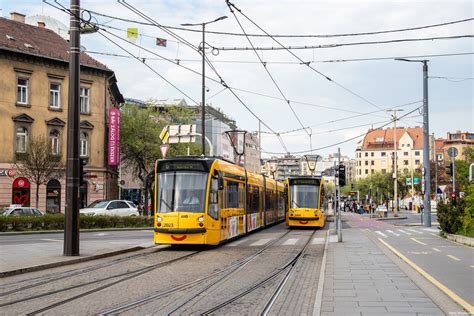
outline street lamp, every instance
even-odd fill
[[[222,16],[212,21],[200,23],[185,23],[180,25],[185,26],[202,26],[202,42],[199,48],[202,54],[202,101],[201,105],[202,109],[201,117],[202,121],[202,155],[205,156],[205,137],[204,139],[205,133],[205,94],[206,90],[205,83],[205,26],[207,25],[227,18],[227,16]]]
[[[315,154],[317,155],[304,155],[306,162],[311,173],[311,176],[313,176],[316,168],[316,164],[317,162],[321,157],[322,156]]]
[[[396,128],[397,116],[397,111],[403,111],[403,109],[394,109],[390,110],[386,110],[389,112],[393,112],[394,132],[393,136],[394,140],[393,164],[394,174],[393,172],[394,188],[394,194],[393,205],[394,217],[398,217],[398,197],[397,193],[398,187],[398,173],[397,169],[398,165],[397,154],[397,138],[396,134],[397,126]]]
[[[425,227],[430,227],[431,223],[430,180],[430,171],[429,148],[429,128],[428,105],[428,60],[413,60],[402,58],[398,58],[394,60],[408,62],[418,62],[423,63],[423,170],[422,168],[423,184],[424,190],[422,190],[424,195],[423,210],[423,221]]]

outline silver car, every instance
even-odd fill
[[[85,215],[95,216],[99,215],[120,216],[137,216],[139,215],[137,207],[133,202],[124,200],[101,200],[93,203],[86,208],[80,209],[80,214]]]
[[[16,206],[12,205],[9,207],[5,208],[2,214],[4,216],[43,216],[44,214],[36,208],[30,207]]]

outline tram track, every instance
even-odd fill
[[[274,292],[272,294],[270,300],[266,303],[264,308],[260,315],[267,315],[271,309],[281,293],[285,285],[290,278],[297,264],[304,255],[311,241],[316,233],[314,230],[303,247],[294,257],[282,267],[264,278],[250,287],[249,287],[240,293],[232,297],[221,303],[216,305],[200,314],[205,315],[209,315],[222,309],[223,308],[228,306],[251,293],[284,274],[283,278],[279,281]]]
[[[20,304],[30,300],[37,299],[56,294],[65,292],[79,288],[100,283],[118,278],[121,278],[114,281],[86,291],[78,294],[67,299],[59,301],[27,314],[30,315],[35,315],[46,311],[56,307],[73,301],[85,296],[92,294],[110,287],[145,274],[154,270],[182,260],[188,259],[202,252],[202,250],[198,250],[182,256],[161,262],[145,267],[130,271],[123,272],[110,276],[88,282],[67,287],[34,295],[8,302],[0,304],[0,307],[11,306],[11,305]]]
[[[111,309],[103,311],[98,314],[102,316],[109,315],[114,315],[120,313],[145,305],[150,302],[155,302],[156,299],[164,298],[168,295],[185,290],[191,289],[196,286],[202,285],[203,282],[208,281],[213,281],[192,295],[192,296],[182,300],[184,302],[177,306],[173,307],[173,309],[166,312],[167,315],[171,315],[197,298],[205,292],[226,280],[229,277],[236,272],[240,270],[253,260],[260,256],[264,252],[291,232],[287,231],[278,238],[272,241],[253,254],[245,258],[241,259],[227,267],[203,277],[190,282],[184,282],[164,290],[159,291],[136,300],[119,305]]]

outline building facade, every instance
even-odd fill
[[[459,160],[465,160],[466,158],[464,152],[466,148],[474,146],[474,133],[458,131],[454,133],[447,133],[447,137],[444,141],[444,145],[443,150],[444,161],[450,162],[452,160],[448,155],[448,150],[452,147],[457,149],[459,155],[454,159]]]
[[[421,167],[423,162],[423,129],[420,127],[408,128],[398,127],[395,132],[393,128],[369,130],[362,141],[358,145],[355,153],[356,159],[356,173],[355,177],[357,181],[377,172],[384,174],[389,173],[393,173],[394,161],[393,163],[394,144],[396,140],[397,164],[398,173],[408,173]]]
[[[69,43],[54,32],[45,28],[43,23],[33,26],[24,23],[25,16],[17,13],[12,13],[11,19],[0,18],[0,47],[0,124],[1,128],[0,137],[0,206],[12,204],[32,205],[35,194],[33,189],[36,185],[31,180],[20,176],[15,163],[28,151],[28,143],[35,137],[42,135],[48,139],[51,153],[57,157],[65,168],[66,158],[68,99],[68,81]],[[107,166],[107,117],[108,109],[121,103],[123,99],[117,87],[114,72],[88,55],[81,52],[80,97],[80,157],[89,161],[85,168],[87,175],[87,182],[80,190],[85,205],[97,199],[115,198],[117,194],[117,169]],[[51,212],[65,212],[65,169],[62,176],[41,184],[39,188],[39,210]]]

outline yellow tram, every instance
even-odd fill
[[[290,227],[324,227],[326,218],[327,201],[326,200],[324,190],[324,180],[320,177],[303,176],[301,177],[291,177],[287,179],[288,195],[288,211],[286,217],[286,224]]]
[[[155,202],[154,243],[159,244],[199,244],[216,245],[222,242],[245,234],[256,229],[285,220],[285,193],[284,184],[257,174],[248,172],[244,168],[217,158],[203,157],[180,157],[170,159],[158,160],[155,165]]]

